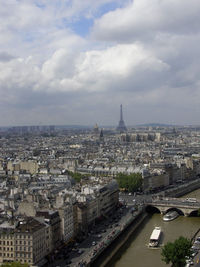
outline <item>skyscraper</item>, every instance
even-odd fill
[[[127,131],[127,129],[124,122],[123,117],[122,104],[120,106],[120,120],[118,125],[117,130],[121,132],[119,133],[122,133]]]

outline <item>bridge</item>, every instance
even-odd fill
[[[197,215],[197,213],[200,208],[200,200],[196,199],[186,198],[187,199],[180,198],[176,198],[152,197],[145,201],[146,207],[146,209],[150,207],[156,208],[162,214],[164,214],[171,210],[175,210],[180,214],[181,214],[185,216],[189,216],[196,213]]]

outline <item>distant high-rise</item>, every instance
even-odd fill
[[[123,117],[122,104],[120,106],[120,120],[118,125],[117,130],[121,132],[119,133],[122,133],[127,131],[127,129],[124,122]]]

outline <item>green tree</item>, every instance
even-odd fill
[[[83,174],[76,172],[74,173],[70,171],[67,171],[68,174],[74,179],[76,183],[78,183],[82,180],[80,179],[85,179],[89,177],[89,174]]]
[[[192,253],[191,250],[191,248],[192,244],[190,240],[184,237],[181,236],[173,242],[168,242],[163,248],[161,254],[163,258],[161,259],[167,264],[171,263],[173,267],[181,267],[185,266],[186,262],[186,258],[187,256],[190,257]]]
[[[28,267],[28,264],[27,263],[23,264],[19,262],[15,262],[7,263],[6,262],[2,264],[1,267]]]
[[[120,174],[117,174],[116,179],[118,183],[120,188],[124,189],[130,192],[132,192],[136,191],[142,187],[142,177],[140,173],[136,173],[128,175],[122,173],[118,173]]]

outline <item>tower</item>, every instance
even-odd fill
[[[120,106],[120,120],[118,125],[117,130],[121,132],[119,133],[122,133],[127,131],[127,129],[124,122],[123,117],[122,104]]]
[[[100,141],[103,141],[104,139],[103,129],[101,129],[99,137]]]
[[[95,134],[98,134],[99,132],[99,128],[97,124],[96,123],[93,129],[93,133]]]

